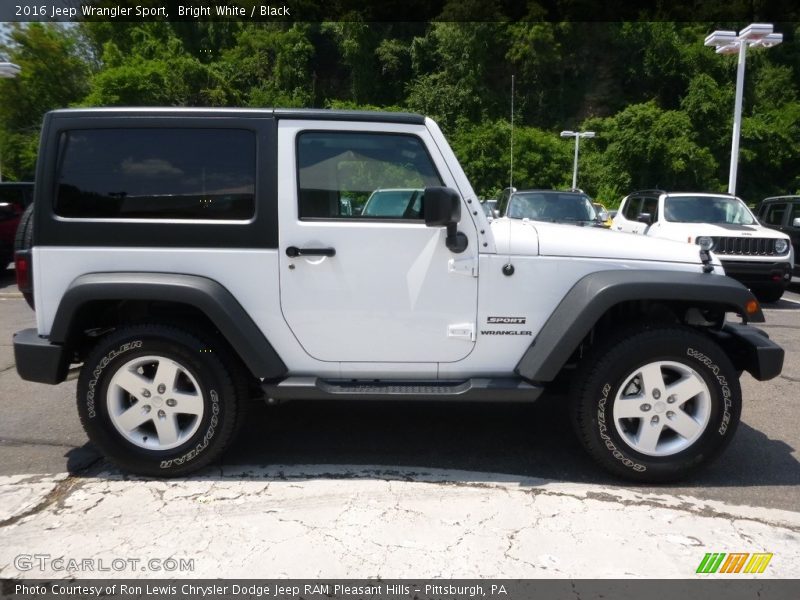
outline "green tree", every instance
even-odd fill
[[[118,105],[141,106],[198,106],[226,104],[226,96],[220,75],[213,67],[187,52],[182,40],[176,36],[169,23],[156,22],[130,26],[125,36],[105,41],[96,55],[101,67],[92,77],[90,83],[91,91],[82,103],[88,106],[109,106]],[[95,46],[112,28],[89,28],[89,32]]]
[[[7,59],[21,67],[21,72],[16,78],[0,80],[0,149],[2,153],[3,176],[10,179],[32,179],[34,175],[40,125],[45,112],[53,109],[68,107],[80,101],[87,90],[88,67],[87,62],[87,51],[76,32],[72,29],[50,24],[33,23],[24,25],[13,24],[8,42],[0,49]]]
[[[699,143],[687,115],[679,111],[660,109],[654,100],[647,103],[632,105],[612,117],[586,121],[584,128],[596,131],[598,136],[583,147],[581,158],[582,169],[581,184],[596,190],[599,198],[614,204],[625,194],[635,189],[660,188],[671,190],[720,190],[720,183],[715,177],[717,164],[710,151]]]
[[[313,98],[313,84],[309,65],[315,49],[308,38],[309,25],[300,23],[289,26],[282,24],[257,24],[244,27],[237,36],[235,46],[224,52],[218,65],[230,95],[232,105],[292,107],[310,106]]]
[[[511,164],[510,125],[507,121],[494,121],[459,127],[451,138],[453,149],[475,189],[476,193],[483,197],[496,197],[499,192],[509,185]],[[519,189],[532,188],[567,188],[571,180],[571,148],[555,134],[531,127],[514,127],[514,152],[513,185]]]

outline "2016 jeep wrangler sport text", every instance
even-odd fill
[[[612,473],[638,481],[663,481],[682,477],[718,454],[736,431],[742,400],[738,377],[745,370],[761,381],[777,376],[782,368],[783,350],[747,323],[764,321],[759,304],[744,286],[726,277],[717,258],[692,244],[630,236],[598,229],[512,219],[487,220],[462,169],[436,124],[420,115],[303,110],[83,109],[50,112],[44,119],[32,214],[25,223],[28,242],[16,258],[21,277],[30,279],[38,327],[15,334],[16,368],[23,379],[52,384],[64,381],[71,365],[81,364],[77,397],[80,417],[90,439],[106,456],[129,471],[154,476],[181,476],[218,458],[234,435],[250,399],[411,399],[532,401],[558,381],[569,386],[575,430],[589,453]],[[725,313],[738,313],[741,323],[726,322]]]

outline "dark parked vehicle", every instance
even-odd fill
[[[791,238],[791,243],[794,249],[794,261],[793,274],[800,276],[800,261],[798,257],[800,253],[800,195],[791,195],[790,196],[770,197],[763,200],[759,205],[757,217],[764,226],[783,232]]]
[[[0,269],[4,269],[13,260],[14,242],[20,218],[27,207],[31,204],[33,195],[33,182],[0,182]]]

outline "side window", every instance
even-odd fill
[[[256,133],[247,130],[171,128],[116,128],[104,129],[72,130],[62,134],[59,143],[59,163],[55,212],[58,216],[74,218],[243,220],[253,218],[255,211]]]
[[[299,134],[297,143],[298,163],[298,197],[300,218],[397,219],[422,220],[422,196],[425,187],[444,185],[421,139],[413,135],[351,132],[306,132]]]
[[[650,214],[653,219],[653,223],[657,220],[658,216],[657,214],[658,210],[658,199],[654,197],[644,197],[642,203],[642,208],[640,213],[646,213]]]
[[[787,222],[788,226],[793,227],[793,223],[795,219],[800,219],[800,201],[796,201],[791,204],[791,212],[789,218]]]
[[[623,214],[627,220],[636,221],[640,213],[641,199],[640,197],[630,197],[627,202],[624,209]]]
[[[778,204],[773,204],[769,206],[764,217],[765,223],[772,225],[782,225],[784,221],[784,217],[786,212],[787,204],[783,203]]]

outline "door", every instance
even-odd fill
[[[794,255],[795,265],[800,265],[800,223],[797,223],[800,218],[800,200],[795,200],[791,202],[788,217],[786,221],[786,227],[783,231],[790,236],[791,242],[794,248]]]
[[[647,234],[651,226],[646,223],[640,222],[639,219],[642,214],[648,214],[652,217],[652,222],[655,223],[658,217],[657,213],[658,199],[650,196],[639,197],[631,198],[629,204],[625,206],[626,231],[636,234]]]
[[[462,254],[453,254],[445,245],[445,229],[426,227],[422,215],[422,191],[426,186],[457,186],[424,126],[381,124],[381,132],[375,132],[375,123],[314,123],[311,130],[307,121],[281,121],[279,127],[280,266],[281,304],[284,319],[307,354],[321,361],[364,362],[453,362],[468,356],[474,345],[477,304],[477,231],[464,203],[459,230],[468,237],[468,247]]]

